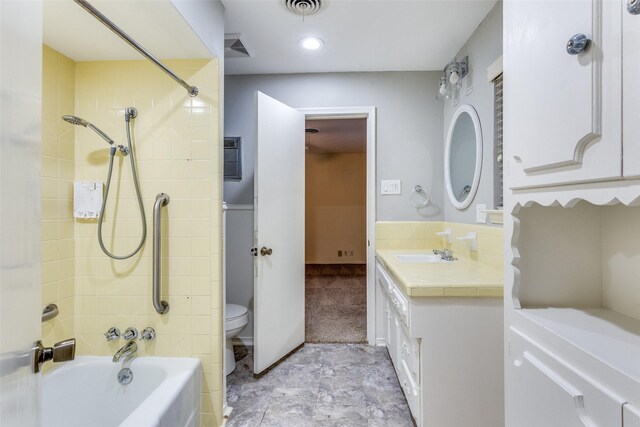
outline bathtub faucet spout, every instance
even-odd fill
[[[120,359],[129,357],[133,355],[137,352],[138,348],[137,344],[133,341],[129,341],[129,342],[117,351],[113,357],[113,362],[115,363],[121,360]]]

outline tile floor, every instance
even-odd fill
[[[235,371],[227,377],[227,403],[234,408],[226,426],[232,427],[239,426],[245,427],[262,426],[295,427],[317,426],[352,427],[365,426],[410,427],[414,426],[405,398],[402,392],[386,349],[359,344],[306,344],[259,378],[253,376],[253,356],[251,347],[235,347],[237,366]]]

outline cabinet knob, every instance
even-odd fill
[[[573,36],[567,43],[566,48],[567,52],[571,55],[577,55],[583,52],[588,46],[590,42],[586,35],[579,33]],[[634,1],[640,1],[636,0]]]
[[[628,0],[627,3],[627,10],[630,14],[635,15],[640,15],[640,0]]]

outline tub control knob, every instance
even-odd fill
[[[41,341],[39,340],[35,343],[35,347],[33,348],[32,367],[32,371],[36,373],[40,372],[42,364],[49,361],[55,362],[53,363],[74,360],[75,356],[76,342],[75,338],[71,338],[60,342],[55,343],[53,347],[44,347]]]
[[[133,327],[130,327],[126,329],[123,335],[123,338],[128,341],[136,339],[138,337],[138,333],[137,329]]]
[[[104,333],[105,338],[106,336],[107,341],[111,341],[116,340],[121,336],[121,333],[119,329],[115,327],[110,327],[107,332]]]
[[[156,334],[155,330],[151,327],[146,327],[142,332],[140,336],[140,340],[146,341],[150,341],[154,339]]]

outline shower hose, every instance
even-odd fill
[[[117,150],[115,146],[112,145],[110,152],[109,167],[105,192],[103,199],[98,226],[98,242],[103,252],[112,259],[122,260],[130,258],[139,252],[145,242],[147,233],[144,208],[141,195],[135,162],[135,158],[132,141],[130,117],[127,112],[126,119],[126,130],[132,176],[138,203],[142,225],[142,234],[141,239],[136,249],[128,255],[117,255],[110,252],[105,246],[103,241],[102,230],[103,221],[109,193],[115,154]]]

